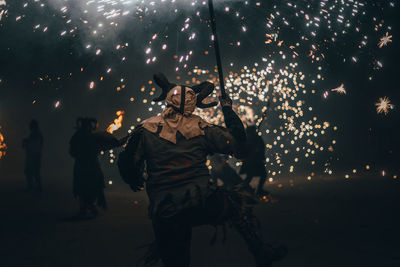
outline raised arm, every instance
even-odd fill
[[[143,175],[144,167],[144,151],[143,132],[143,128],[139,125],[135,130],[128,142],[128,143],[124,151],[122,151],[119,155],[117,163],[118,163],[118,168],[121,176],[126,183],[130,185],[131,189],[136,192],[142,190],[144,186],[144,179]]]
[[[228,96],[226,99],[220,98],[220,102],[221,104],[225,122],[227,128],[220,127],[216,126],[208,127],[206,130],[206,134],[208,141],[209,139],[211,153],[212,152],[224,154],[233,154],[235,157],[240,159],[246,157],[247,153],[246,144],[246,135],[242,121],[232,109],[232,101]]]

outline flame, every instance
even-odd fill
[[[3,135],[2,135],[0,131],[0,159],[4,156],[5,156],[7,148],[6,144],[5,143]],[[1,130],[1,125],[0,128]]]
[[[115,119],[114,122],[109,125],[107,129],[107,132],[111,134],[115,131],[122,127],[122,124],[123,116],[125,112],[121,110],[119,111],[117,111],[116,114],[119,117]]]

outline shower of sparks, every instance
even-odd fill
[[[226,78],[227,89],[236,104],[235,109],[246,123],[259,125],[262,120],[262,115],[267,109],[267,103],[272,102],[266,119],[260,127],[260,133],[267,142],[268,156],[266,160],[270,179],[284,171],[295,172],[295,165],[302,165],[304,161],[317,169],[318,163],[324,171],[325,160],[335,149],[334,132],[338,129],[323,118],[319,118],[313,108],[312,95],[322,95],[328,101],[329,89],[318,83],[327,80],[327,74],[332,59],[351,65],[367,61],[372,64],[364,64],[371,72],[383,68],[376,44],[368,40],[380,40],[379,49],[392,41],[391,28],[384,15],[387,10],[395,7],[394,1],[384,1],[378,4],[374,1],[362,0],[324,0],[308,1],[273,0],[269,1],[216,1],[216,11],[220,20],[227,20],[218,24],[221,35],[221,45],[233,55],[243,53],[242,47],[253,45],[255,61],[242,63],[224,53],[224,72],[228,74]],[[148,1],[132,0],[69,0],[61,1],[39,0],[29,1],[14,10],[12,17],[3,7],[9,8],[4,0],[0,0],[0,19],[2,24],[21,24],[21,28],[30,29],[36,34],[46,35],[58,42],[76,40],[73,46],[81,54],[91,55],[97,64],[80,67],[80,71],[70,70],[67,75],[62,74],[52,77],[45,75],[37,78],[40,83],[65,80],[80,72],[89,73],[82,86],[94,91],[106,80],[113,84],[113,89],[117,92],[129,89],[127,84],[134,84],[129,74],[119,70],[122,65],[136,65],[142,63],[144,69],[149,65],[161,64],[176,72],[175,82],[189,85],[208,80],[218,84],[216,71],[213,66],[197,64],[205,61],[214,62],[210,29],[207,1],[161,0]],[[155,103],[150,100],[159,92],[151,81],[128,98],[134,104],[143,104],[147,110],[140,110],[140,116],[147,117],[155,115],[165,107],[164,103]],[[223,124],[223,117],[219,108],[197,110],[205,119],[219,125]],[[111,133],[120,128],[125,112],[119,111],[115,120],[106,130]],[[37,16],[37,10],[49,8],[51,14],[47,17]],[[142,119],[138,114],[130,114],[131,124],[138,124]],[[342,83],[339,87],[329,90],[340,94],[347,94]],[[225,25],[238,34],[223,34],[228,31]],[[110,152],[111,164],[116,157]],[[353,42],[346,42],[350,35]]]
[[[345,94],[347,93],[344,87],[344,84],[342,84],[338,87],[333,89],[331,89],[331,91],[336,92],[340,94]]]
[[[218,11],[231,18],[232,24],[242,34],[231,37],[227,41],[231,47],[239,47],[248,42],[249,34],[256,29],[263,29],[265,38],[264,42],[268,47],[265,58],[278,58],[282,60],[290,58],[307,59],[315,68],[313,83],[317,80],[323,80],[322,68],[327,57],[331,54],[338,54],[345,60],[350,60],[355,63],[359,62],[358,56],[365,53],[373,61],[380,62],[367,41],[376,35],[386,32],[386,36],[381,38],[380,47],[392,41],[388,33],[392,27],[386,26],[381,10],[394,8],[395,4],[389,1],[378,5],[375,1],[329,0],[306,1],[308,0],[292,1],[272,0],[267,2],[257,1],[221,1],[216,7]],[[146,34],[141,38],[142,42],[134,44],[136,51],[143,51],[143,64],[154,64],[159,62],[159,57],[169,52],[169,48],[176,46],[171,35],[180,32],[176,38],[180,43],[187,42],[189,47],[206,37],[211,41],[209,29],[203,25],[209,21],[206,1],[162,0],[149,1],[129,0],[70,0],[62,1],[36,0],[23,5],[20,14],[16,15],[15,20],[24,24],[32,8],[41,9],[48,6],[63,16],[58,20],[63,25],[57,34],[60,38],[79,37],[86,42],[83,46],[87,53],[102,57],[112,54],[122,62],[128,61],[126,55],[130,42],[104,42],[108,39],[112,40],[122,32],[133,25],[139,29],[145,29]],[[191,68],[191,59],[200,54],[208,55],[207,44],[201,49],[176,49],[174,68],[177,72]],[[34,32],[47,32],[51,31],[48,21],[39,22],[40,18],[32,27]],[[340,40],[351,34],[355,41],[354,46],[346,45]],[[161,17],[164,19],[166,26],[151,22]],[[334,45],[338,53],[328,52],[329,47]],[[259,27],[261,18],[265,18],[264,28]],[[5,4],[5,0],[0,0],[0,6]],[[106,67],[106,74],[110,72],[111,68]],[[173,10],[164,16],[165,10]],[[177,26],[167,25],[172,21]],[[188,14],[180,18],[179,14]]]
[[[329,147],[335,144],[334,140],[329,141],[325,136],[330,136],[338,128],[325,121],[319,120],[313,112],[313,107],[307,104],[306,78],[304,73],[298,70],[298,63],[290,63],[282,69],[276,69],[275,63],[270,62],[262,64],[256,63],[252,67],[244,66],[237,72],[230,72],[226,78],[226,86],[235,104],[234,109],[245,124],[250,125],[260,123],[264,112],[267,110],[268,100],[271,100],[271,107],[267,112],[265,121],[260,127],[259,135],[264,136],[267,141],[266,146],[268,153],[266,160],[266,166],[268,170],[268,174],[271,179],[285,172],[294,172],[297,164],[308,164],[311,168],[316,167],[318,161],[329,153]],[[188,80],[180,82],[187,84],[197,84],[201,81],[208,80],[217,85],[217,74],[215,69],[213,73],[208,70],[197,68],[188,72]],[[223,125],[224,119],[219,107],[207,109],[198,109],[195,113],[214,124]],[[143,98],[153,97],[154,93],[151,81],[148,86],[142,86]],[[164,105],[160,103],[151,102],[152,106],[149,111],[161,112]],[[210,97],[210,101],[217,99],[218,86],[216,91]],[[235,166],[240,166],[241,162],[237,162]]]
[[[375,104],[377,108],[376,109],[376,110],[378,114],[385,113],[383,114],[387,115],[389,111],[389,109],[393,109],[394,107],[391,103],[390,99],[389,98],[385,96],[386,97],[380,98],[379,97],[379,101],[376,103]]]
[[[379,48],[382,48],[383,46],[387,46],[389,42],[390,43],[392,42],[391,38],[392,40],[392,35],[390,35],[390,37],[388,32],[386,32],[386,35],[381,38],[379,44],[378,43]]]
[[[125,112],[123,111],[117,111],[116,114],[118,116],[114,121],[114,122],[109,125],[107,129],[107,132],[111,134],[113,134],[113,132],[121,128],[122,126],[123,116]]]
[[[5,156],[7,148],[4,138],[4,137],[0,131],[0,159]],[[1,127],[0,125],[0,129],[1,131]]]

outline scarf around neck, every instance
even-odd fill
[[[160,115],[145,120],[142,124],[145,129],[156,134],[160,125],[162,128],[159,135],[160,138],[164,139],[176,144],[176,135],[178,131],[187,139],[190,139],[200,135],[205,135],[204,128],[210,125],[197,115],[192,114],[196,106],[197,97],[195,92],[191,88],[183,86],[176,86],[168,92],[166,99],[167,106]]]

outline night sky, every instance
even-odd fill
[[[156,104],[152,106],[150,93],[154,85],[149,83],[155,71],[164,72],[170,80],[179,83],[213,80],[216,85],[215,61],[207,8],[202,1],[153,1],[106,1],[102,10],[100,1],[56,0],[0,0],[0,9],[3,13],[0,25],[0,125],[8,148],[6,156],[0,160],[0,174],[21,172],[23,162],[22,139],[28,135],[28,123],[33,117],[39,121],[45,140],[45,161],[49,172],[72,172],[72,160],[68,155],[68,142],[74,131],[75,120],[79,116],[90,116],[98,118],[100,130],[104,130],[116,117],[117,110],[125,110],[122,128],[114,134],[119,137],[124,136],[132,125],[138,125],[138,121],[157,114],[162,109]],[[353,170],[364,171],[368,163],[376,173],[385,170],[391,175],[398,174],[399,142],[398,138],[400,97],[398,84],[399,40],[398,2],[392,1],[359,1],[360,7],[349,1],[222,1],[215,1],[219,39],[225,76],[229,73],[241,73],[245,65],[258,71],[265,70],[272,61],[272,73],[264,81],[273,80],[272,76],[291,64],[297,63],[295,70],[289,72],[304,74],[303,87],[288,105],[294,107],[298,101],[302,102],[304,117],[295,117],[295,127],[316,118],[310,125],[330,123],[326,133],[309,139],[326,149],[306,158],[307,147],[301,139],[290,144],[296,134],[291,134],[281,108],[285,101],[276,86],[267,91],[263,85],[228,88],[236,104],[253,108],[256,123],[266,102],[262,95],[275,98],[261,132],[266,143],[272,146],[267,152],[271,164],[269,177],[279,178],[278,174],[272,176],[272,171],[287,173],[293,164],[295,176],[306,178],[312,172],[323,175],[325,162],[331,157],[333,174],[342,177]],[[393,105],[387,115],[377,113],[375,103],[387,96]],[[379,41],[388,32],[392,41],[379,48]],[[193,69],[210,70],[207,75],[194,75]],[[339,94],[330,89],[345,86],[347,94]],[[287,133],[274,146],[273,141],[282,132]],[[103,165],[112,168],[105,153]],[[277,135],[271,134],[274,129],[278,129]],[[277,163],[277,155],[283,159]],[[160,92],[156,87],[155,96]],[[331,145],[334,151],[328,152]]]

